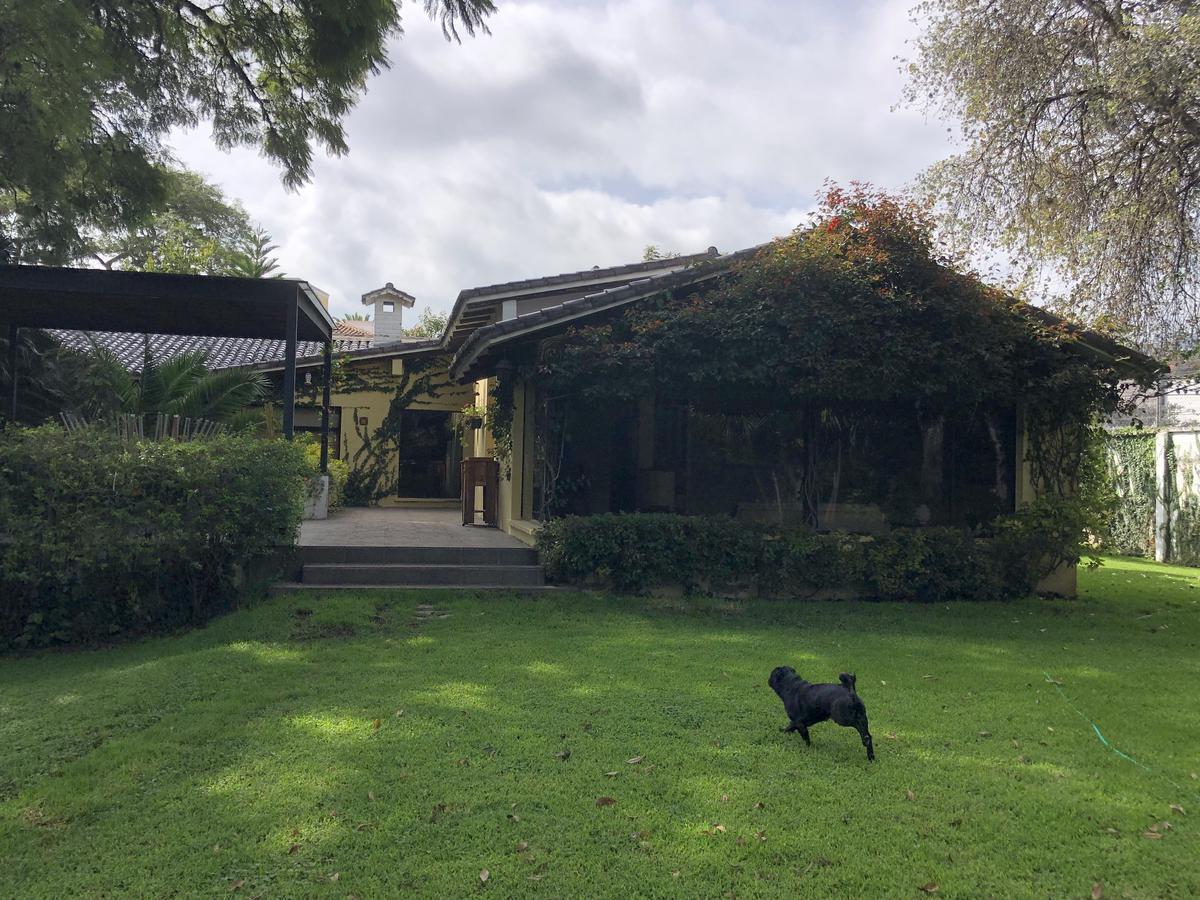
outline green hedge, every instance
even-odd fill
[[[954,528],[896,529],[886,535],[820,534],[798,529],[782,531],[744,525],[723,517],[691,517],[668,514],[615,514],[557,519],[541,526],[537,543],[548,578],[553,582],[609,588],[624,592],[642,592],[659,587],[680,587],[689,591],[741,589],[767,596],[800,597],[843,591],[883,600],[926,601],[1006,599],[1030,594],[1039,580],[1060,561],[1077,561],[1082,529],[1075,522],[1076,509],[1036,503],[996,522],[985,535]]]
[[[127,444],[96,429],[70,433],[49,426],[30,430],[7,429],[0,438],[0,646],[35,646],[103,640],[197,623],[236,604],[256,574],[262,576],[281,546],[293,545],[302,512],[308,467],[302,447],[245,436],[225,436],[190,443],[150,442]]]

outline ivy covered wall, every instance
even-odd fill
[[[1155,432],[1130,429],[1109,434],[1106,460],[1115,498],[1110,523],[1111,537],[1115,550],[1121,554],[1153,558],[1155,551]]]
[[[1200,567],[1200,431],[1122,429],[1108,435],[1106,458],[1112,494],[1108,536],[1116,552]],[[1162,545],[1156,548],[1156,530]]]

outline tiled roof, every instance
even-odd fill
[[[698,261],[684,268],[664,274],[630,281],[623,285],[589,294],[497,322],[474,331],[459,349],[452,364],[451,373],[456,378],[467,375],[489,346],[544,328],[636,301],[663,291],[689,286],[725,274],[733,265],[753,257],[765,244],[722,255],[703,254]]]
[[[374,338],[374,323],[369,320],[352,320],[344,319],[335,321],[334,338]]]
[[[140,372],[144,356],[144,338],[149,337],[151,355],[156,359],[168,359],[186,352],[201,351],[206,352],[209,368],[218,369],[238,367],[282,360],[285,355],[285,342],[281,340],[244,338],[183,336],[154,334],[146,336],[134,333],[94,332],[51,330],[51,334],[66,347],[84,352],[91,351],[94,343],[111,351],[130,371]],[[335,353],[366,349],[373,343],[369,338],[335,337],[333,344]],[[319,342],[301,341],[297,343],[297,357],[319,356],[323,349]]]

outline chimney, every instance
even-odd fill
[[[389,281],[385,286],[362,295],[362,305],[373,306],[374,340],[375,345],[401,340],[403,336],[402,315],[403,307],[412,308],[416,302],[414,297],[394,287]]]

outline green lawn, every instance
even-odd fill
[[[244,896],[685,895],[923,896],[920,887],[937,884],[939,896],[1086,897],[1099,881],[1106,897],[1195,897],[1200,885],[1200,575],[1195,571],[1117,560],[1084,577],[1080,600],[977,605],[797,604],[620,600],[571,594],[516,597],[399,593],[284,596],[193,633],[114,649],[0,660],[0,895],[25,898],[77,895],[184,896],[236,891]],[[765,682],[772,667],[785,662],[816,681],[853,669],[870,713],[879,761],[870,765],[854,732],[827,724],[813,728],[813,748],[781,732],[783,709]],[[1096,721],[1112,743],[1154,771],[1148,772],[1108,751],[1068,701]]]

